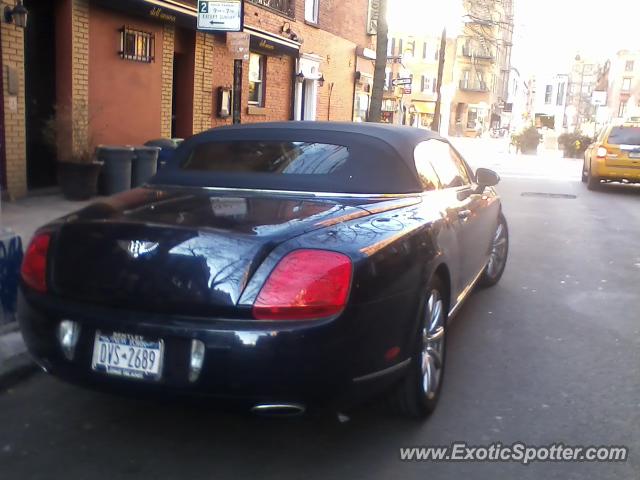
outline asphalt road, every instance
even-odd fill
[[[499,479],[638,479],[640,470],[640,258],[640,187],[619,186],[591,193],[578,181],[580,163],[555,159],[564,175],[537,168],[535,158],[516,159],[491,153],[491,146],[477,149],[478,163],[492,163],[504,176],[500,187],[511,232],[510,262],[499,286],[474,293],[449,330],[448,369],[441,402],[432,419],[422,424],[387,416],[376,405],[353,412],[350,421],[342,424],[328,417],[305,417],[287,420],[268,419],[233,413],[223,413],[192,404],[160,403],[109,396],[71,386],[39,373],[0,395],[0,479],[121,479],[306,478]],[[482,446],[498,440],[505,445],[519,440],[534,446],[561,442],[567,445],[628,445],[631,457],[624,463],[542,463],[527,465],[484,462],[468,463],[400,462],[399,447],[445,445],[455,440]],[[524,192],[568,194],[577,198],[522,196]],[[540,158],[540,166],[555,160]],[[470,154],[477,148],[467,144]]]

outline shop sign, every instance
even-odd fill
[[[286,55],[297,56],[299,52],[299,49],[271,40],[258,36],[252,35],[250,39],[250,49],[258,53],[262,53],[268,55]]]

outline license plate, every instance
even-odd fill
[[[159,380],[161,376],[164,345],[163,340],[148,340],[139,335],[115,332],[111,334],[107,334],[97,331],[95,336],[92,363],[92,370],[111,375],[146,380]]]

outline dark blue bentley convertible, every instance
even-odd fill
[[[169,165],[145,186],[100,201],[40,228],[29,245],[21,271],[20,322],[29,350],[43,369],[68,381],[105,389],[200,395],[229,400],[258,412],[296,413],[310,406],[347,406],[373,395],[387,392],[398,412],[420,418],[434,410],[442,385],[445,362],[447,324],[476,284],[489,286],[499,281],[506,264],[509,234],[499,198],[492,187],[500,180],[494,172],[480,168],[474,173],[447,141],[425,130],[376,124],[292,122],[225,127],[208,131],[183,142]]]

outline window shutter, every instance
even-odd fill
[[[423,74],[421,77],[421,92],[424,92],[425,90],[425,77]]]
[[[427,42],[424,42],[423,45],[423,59],[426,59],[427,57]]]

